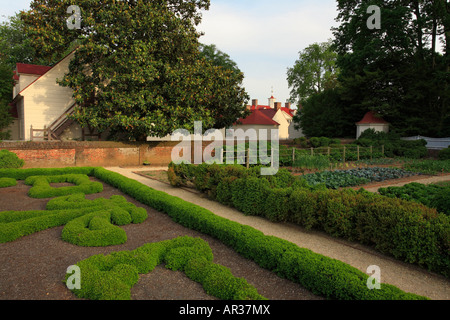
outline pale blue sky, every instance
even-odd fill
[[[331,27],[337,26],[335,19],[337,15],[336,6],[336,0],[211,0],[211,9],[203,13],[203,20],[198,29],[206,34],[199,40],[206,44],[214,44],[222,51],[226,52],[238,65],[245,75],[244,86],[252,99],[257,99],[262,103],[266,103],[271,94],[272,86],[276,100],[284,103],[289,97],[289,90],[286,78],[287,68],[292,67],[298,57],[298,52],[315,42],[323,42],[332,37]],[[29,10],[31,0],[0,0],[0,21],[5,21],[6,17],[22,10]]]

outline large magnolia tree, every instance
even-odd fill
[[[249,98],[242,85],[243,74],[216,65],[199,51],[199,39],[201,35],[196,29],[201,20],[201,10],[208,10],[210,0],[130,0],[126,1],[110,0],[79,0],[75,2],[81,10],[81,28],[69,28],[66,21],[71,15],[67,10],[73,1],[34,0],[29,11],[21,15],[33,45],[41,57],[51,59],[56,55],[62,55],[71,45],[76,47],[68,72],[59,84],[72,88],[77,107],[73,116],[83,127],[94,128],[101,132],[108,129],[132,139],[142,140],[149,136],[163,137],[178,129],[193,130],[194,121],[203,121],[203,129],[228,127],[246,113],[245,105]]]

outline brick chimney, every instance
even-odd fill
[[[286,108],[291,109],[291,103],[290,102],[286,102],[285,105]]]
[[[282,106],[281,102],[275,102],[274,105],[274,109],[279,110],[281,109],[281,104]]]
[[[258,105],[258,99],[253,99],[252,102],[252,106],[256,106],[255,107]]]

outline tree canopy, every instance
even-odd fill
[[[372,110],[378,113],[391,124],[391,128],[403,136],[418,135],[434,137],[450,137],[450,92],[449,88],[450,76],[450,2],[445,0],[371,0],[337,0],[338,17],[339,26],[333,29],[334,39],[330,48],[336,52],[336,67],[338,71],[334,89],[330,92],[320,91],[308,85],[309,91],[293,91],[292,97],[308,97],[303,102],[305,111],[299,113],[296,122],[308,133],[306,121],[302,119],[302,114],[320,128],[313,129],[335,136],[352,132],[356,132],[355,123],[361,119],[367,111]],[[373,16],[369,9],[372,4],[380,8],[380,28],[370,28],[368,22]],[[325,110],[330,117],[334,117],[334,121],[323,121],[321,113]],[[303,77],[308,79],[308,72],[303,72]]]
[[[301,103],[305,102],[312,95],[322,93],[326,88],[330,88],[334,86],[337,73],[336,66],[336,53],[332,50],[331,41],[323,43],[314,43],[299,53],[299,58],[295,63],[293,67],[288,69],[287,76],[289,87],[293,89],[291,91],[290,100],[293,102],[297,101]]]
[[[355,116],[360,117],[369,110],[377,111],[397,129],[406,135],[450,136],[449,84],[450,75],[450,2],[443,0],[426,0],[422,1],[388,0],[367,1],[355,0],[338,0],[338,21],[342,22],[334,31],[335,39],[334,44],[338,54],[337,64],[340,70],[339,83],[342,88],[341,97],[355,109]],[[368,5],[378,5],[381,10],[381,29],[368,29],[366,23],[369,16],[367,12]],[[443,46],[438,46],[440,38]]]
[[[209,0],[156,0],[152,1],[136,0],[121,1],[111,0],[78,0],[77,4],[81,10],[81,28],[69,29],[66,24],[67,10],[73,1],[34,0],[31,4],[31,10],[21,15],[34,48],[39,48],[40,57],[50,59],[54,55],[62,52],[75,43],[76,47],[68,72],[59,84],[71,88],[77,105],[73,118],[83,126],[96,129],[101,132],[109,129],[112,133],[124,134],[128,139],[142,140],[149,136],[163,137],[178,129],[193,130],[194,121],[203,121],[203,130],[230,126],[246,112],[245,105],[249,97],[242,86],[243,74],[215,65],[201,54],[199,40],[201,34],[195,29],[201,20],[201,10],[207,10],[210,4]]]

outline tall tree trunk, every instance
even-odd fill
[[[422,14],[421,14],[419,1],[415,0],[417,1],[414,1],[414,12],[416,16],[417,25],[417,29],[418,53],[420,60],[422,63],[424,61],[423,46],[423,27]]]

